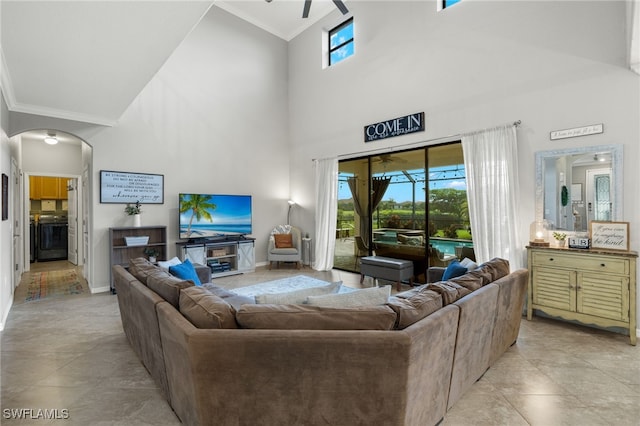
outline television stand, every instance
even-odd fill
[[[254,247],[255,239],[246,237],[242,239],[230,240],[227,236],[220,239],[205,239],[198,241],[176,242],[178,256],[183,261],[188,258],[192,263],[196,263],[209,266],[212,271],[212,278],[231,275],[246,273],[255,271],[255,249]]]

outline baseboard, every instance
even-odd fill
[[[93,294],[106,292],[110,292],[110,286],[102,286],[104,287],[90,288],[90,292]]]
[[[14,294],[12,294],[8,304],[5,309],[3,317],[0,323],[0,332],[4,330],[4,324],[5,326],[10,311],[13,304],[13,302]]]

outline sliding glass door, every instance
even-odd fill
[[[412,260],[418,280],[424,279],[423,274],[429,265],[451,261],[463,242],[471,246],[466,201],[466,187],[460,143],[376,155],[339,162],[338,216],[334,267],[359,273],[359,257],[374,254],[380,256]]]

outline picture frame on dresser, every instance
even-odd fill
[[[603,249],[621,251],[629,251],[629,222],[592,221],[591,221],[589,226],[590,228],[591,248],[596,249]]]

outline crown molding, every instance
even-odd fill
[[[15,112],[42,116],[66,120],[81,122],[109,127],[116,125],[117,121],[103,117],[56,109],[32,105],[15,103],[13,107],[9,107],[10,111]]]
[[[13,88],[9,71],[4,54],[1,45],[0,48],[0,89],[1,89],[6,103],[9,110],[11,110],[13,105],[15,105],[15,98]]]

